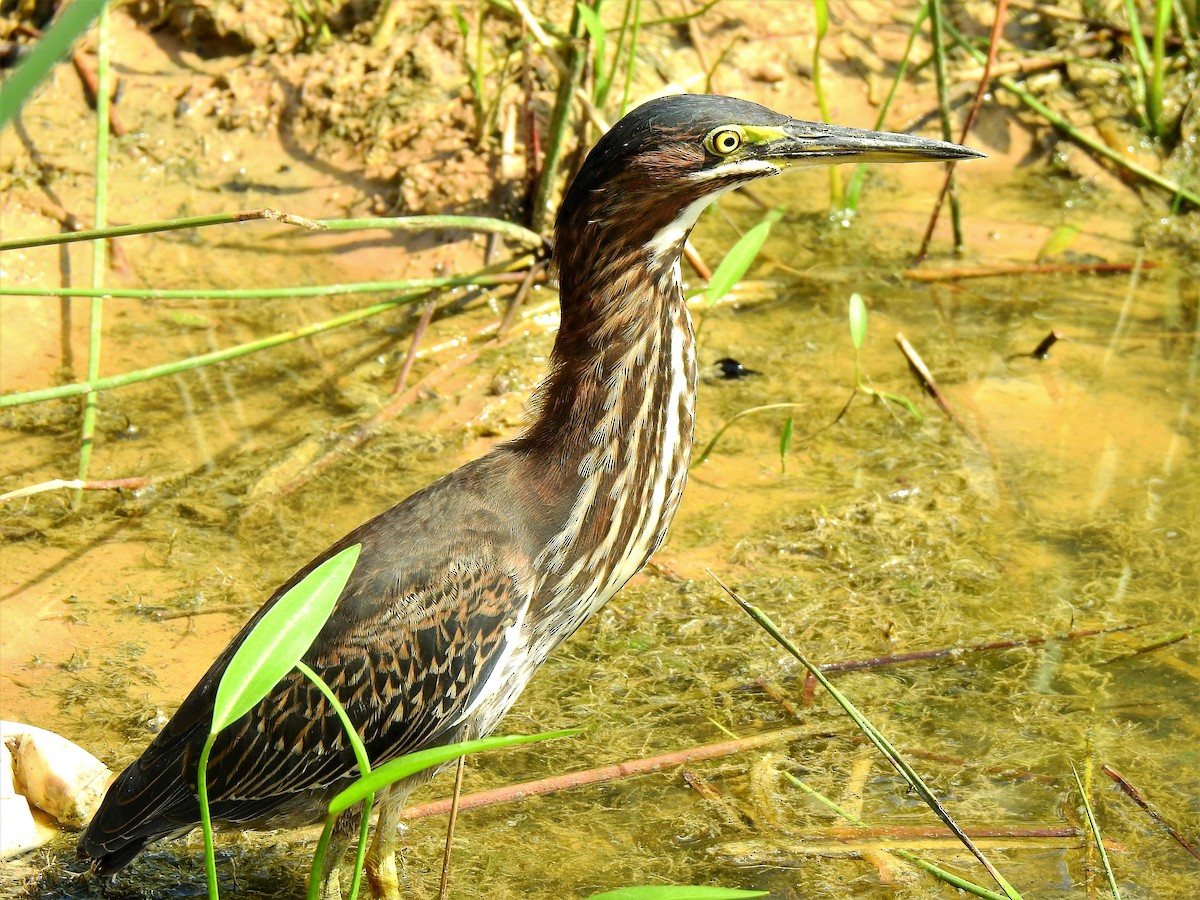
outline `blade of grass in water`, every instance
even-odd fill
[[[1120,900],[1121,896],[1116,881],[1103,841],[1099,826],[1094,814],[1089,798],[1089,792],[1085,787],[1076,768],[1072,764],[1072,771],[1078,788],[1083,809],[1107,878],[1111,893],[1115,900]]]
[[[712,571],[708,570],[709,574],[724,591],[774,639],[799,661],[846,712],[857,726],[880,751],[922,799],[975,857],[1001,888],[1008,900],[1019,900],[1020,896],[969,837],[950,816],[917,773],[898,752],[895,748],[829,680],[816,665],[812,664],[763,611],[749,603],[721,581]]]
[[[946,51],[944,33],[944,18],[941,0],[931,0],[929,4],[935,74],[937,85],[942,139],[951,143],[954,139],[951,118],[950,100],[946,72]],[[955,179],[951,173],[947,193],[947,200],[950,208],[953,236],[953,245],[956,253],[960,253],[964,245],[964,238],[960,206],[958,202]]]
[[[298,340],[362,320],[402,305],[413,302],[425,296],[425,292],[400,297],[294,330],[222,350],[164,364],[93,380],[15,394],[0,396],[0,408],[76,396],[90,392],[96,392],[168,376],[222,362]]]

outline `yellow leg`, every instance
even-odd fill
[[[399,822],[406,792],[383,795],[379,803],[373,840],[367,854],[365,865],[367,878],[377,900],[400,900],[400,894],[395,852]]]

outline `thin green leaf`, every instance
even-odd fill
[[[296,666],[325,623],[351,574],[361,549],[361,544],[354,544],[324,562],[288,591],[265,613],[238,649],[228,666],[217,689],[211,731],[214,735],[241,717],[263,699],[280,680]]]
[[[766,896],[769,892],[706,886],[689,886],[656,885],[620,888],[591,896],[590,900],[732,900],[732,898],[746,898]]]
[[[711,305],[728,293],[744,275],[764,244],[772,225],[782,217],[782,211],[771,210],[763,220],[748,230],[733,246],[718,265],[705,292],[706,302]]]
[[[849,299],[849,325],[852,341],[856,350],[860,350],[865,339],[867,324],[867,313],[864,301],[858,293],[853,293]]]
[[[387,786],[416,773],[464,755],[507,746],[551,739],[577,734],[579,729],[567,729],[543,734],[496,736],[431,748],[408,754],[376,768],[367,775],[361,777],[331,800],[329,806],[330,816],[336,815],[361,802],[370,794],[378,792]]]
[[[744,409],[733,416],[722,425],[702,450],[694,459],[692,463],[693,468],[699,466],[707,460],[718,442],[728,429],[740,419],[749,415],[776,409],[793,409],[804,408],[805,404],[793,402],[783,402]]]
[[[920,422],[924,423],[924,418],[913,402],[905,396],[883,391],[876,391],[872,390],[871,394],[877,397],[886,403],[888,401],[896,403],[902,406],[914,417]]]
[[[781,429],[780,444],[780,449],[781,471],[786,475],[786,458],[792,441],[794,428],[794,417],[788,417]]]
[[[606,32],[597,11],[583,2],[578,2],[577,7],[585,27],[593,41],[595,65],[593,69],[597,72],[602,72],[606,49]]]
[[[466,39],[469,34],[469,24],[460,10],[456,7],[452,7],[451,11],[454,19],[463,38]]]

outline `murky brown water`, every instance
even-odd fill
[[[840,821],[784,778],[790,772],[879,828],[934,824],[931,816],[824,696],[807,702],[799,669],[718,591],[706,567],[767,611],[815,661],[830,662],[1135,626],[1139,628],[839,674],[836,683],[915,763],[964,827],[1016,833],[980,841],[1027,897],[1076,897],[1096,863],[1087,847],[1071,765],[1087,778],[1125,897],[1188,897],[1197,866],[1099,770],[1119,769],[1186,835],[1200,832],[1198,603],[1197,288],[1166,248],[1146,252],[1164,267],[1122,276],[1020,276],[924,285],[895,279],[915,244],[937,173],[910,169],[881,171],[853,228],[834,231],[821,222],[822,174],[797,175],[755,190],[789,209],[737,303],[704,314],[701,362],[734,356],[761,375],[702,385],[697,442],[702,447],[727,418],[750,406],[794,401],[794,439],[781,472],[779,411],[750,416],[733,426],[694,475],[657,572],[642,576],[553,657],[503,725],[512,733],[583,725],[583,736],[469,763],[467,791],[804,724],[806,738],[685,768],[699,792],[676,769],[465,814],[458,826],[452,896],[557,899],[639,882],[712,883],[770,890],[773,897],[944,896],[949,892],[894,857],[837,843]],[[459,366],[460,347],[429,353],[409,381],[438,380],[372,441],[284,498],[273,489],[387,403],[412,330],[412,312],[399,310],[307,342],[103,395],[93,478],[152,476],[159,483],[135,494],[90,494],[78,513],[65,492],[41,494],[3,509],[2,715],[60,730],[118,767],[141,752],[153,721],[179,701],[229,637],[275,585],[347,529],[516,430],[553,336],[543,327]],[[323,283],[382,276],[398,248],[390,239],[282,234],[267,229],[130,240],[134,269],[156,287]],[[317,321],[369,302],[347,299],[106,303],[105,374],[190,356]],[[1132,261],[1140,212],[1127,199],[1071,201],[994,168],[963,179],[971,264],[1028,260],[1061,217],[1083,226],[1074,252]],[[0,491],[75,473],[76,401],[0,412]],[[303,882],[312,836],[232,837],[220,865],[229,892],[250,897],[295,897]],[[193,896],[204,880],[198,842],[158,846],[119,878],[115,897]],[[57,300],[5,301],[4,328],[29,328],[30,364],[4,363],[4,390],[42,386],[57,352]],[[269,195],[165,194],[172,177],[126,162],[126,178],[154,185],[154,202],[130,192],[120,219],[153,218],[164,210],[281,205]],[[872,311],[862,363],[875,388],[909,396],[925,419],[859,397],[834,425],[854,382],[845,302],[857,290]],[[71,838],[4,868],[3,896],[23,896],[24,880],[49,870],[35,896],[96,896],[68,874]],[[414,897],[435,894],[445,818],[412,823],[403,875]],[[917,387],[892,341],[900,331],[919,349],[962,422],[956,426]],[[425,347],[439,347],[496,321],[495,303],[436,320]],[[910,838],[903,844],[984,884],[986,877],[950,844]],[[291,209],[313,214],[338,202],[301,166]],[[706,216],[695,237],[713,259],[735,234],[719,215]],[[721,210],[743,227],[759,213],[735,196]],[[1052,328],[1064,336],[1042,362],[1027,355]],[[41,251],[39,265],[53,284],[58,251]],[[1137,653],[1184,632],[1191,639]],[[441,778],[418,801],[447,792]]]

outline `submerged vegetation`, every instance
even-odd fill
[[[1168,1],[890,5],[595,2],[333,3],[253,4],[231,19],[213,2],[143,3],[107,13],[99,57],[79,52],[76,65],[127,82],[126,94],[75,159],[79,107],[65,67],[36,93],[36,65],[0,86],[3,307],[8,332],[19,294],[63,312],[40,367],[6,361],[1,398],[5,629],[24,628],[4,657],[5,705],[51,723],[117,766],[128,761],[266,592],[333,538],[519,426],[555,327],[542,237],[578,155],[633,102],[666,88],[739,94],[800,115],[897,130],[935,126],[994,155],[995,169],[947,189],[959,201],[953,233],[918,249],[934,184],[893,190],[901,176],[859,169],[793,194],[769,184],[703,217],[690,267],[704,363],[734,355],[762,374],[701,385],[697,467],[675,530],[654,566],[555,655],[505,722],[508,733],[583,727],[579,737],[469,764],[467,793],[567,773],[588,786],[464,813],[453,850],[452,896],[617,896],[620,885],[708,883],[776,897],[951,895],[929,864],[1010,896],[1183,896],[1195,878],[1200,821],[1196,723],[1200,469],[1197,462],[1200,6]],[[994,884],[790,656],[773,648],[705,573],[708,568],[756,607],[884,733],[1008,883]],[[215,849],[238,897],[296,896],[312,861],[314,835],[233,835]],[[106,896],[148,898],[201,882],[198,841],[145,854]],[[3,896],[89,896],[66,840],[3,871]],[[413,809],[403,877],[416,897],[437,892],[445,828]],[[192,66],[158,83],[128,57],[160,45]],[[15,46],[46,25],[21,7],[0,25]],[[885,339],[902,331],[920,349],[934,385]],[[846,401],[847,387],[909,406],[917,415]],[[123,226],[77,235],[93,204]],[[77,39],[91,13],[81,1],[57,22]],[[96,249],[90,289],[80,287],[81,246]],[[654,775],[586,774],[617,762]],[[97,326],[79,340],[85,305]],[[1037,352],[1048,328],[1064,338]]]

